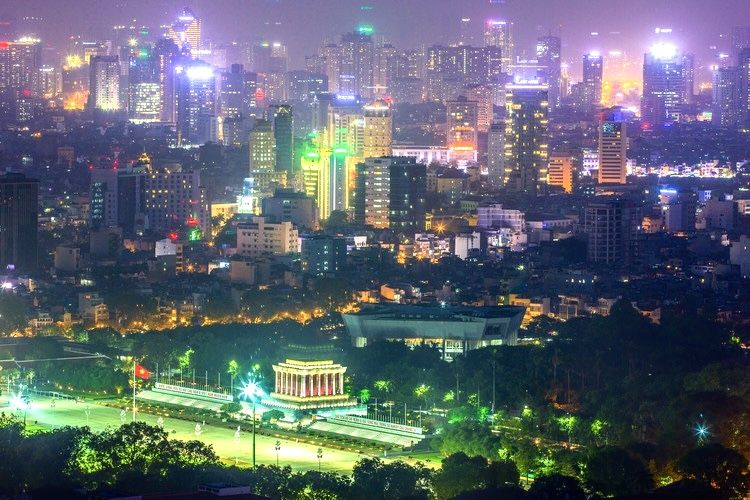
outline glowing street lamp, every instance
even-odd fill
[[[279,440],[277,440],[274,447],[276,452],[276,462],[277,468],[279,465],[279,452],[281,448],[281,444]]]
[[[252,462],[253,469],[256,467],[256,407],[257,399],[263,395],[263,391],[257,380],[252,380],[245,384],[241,391],[240,396],[250,400],[252,403]]]
[[[321,463],[323,455],[323,451],[322,448],[318,448],[317,452],[317,456],[319,464],[319,473],[321,470]]]

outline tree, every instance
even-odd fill
[[[370,390],[366,388],[364,388],[359,391],[358,396],[359,399],[362,404],[366,404],[369,402],[371,395]]]
[[[585,500],[586,495],[580,485],[580,482],[574,477],[557,474],[548,475],[537,477],[534,481],[529,490],[529,495],[536,500]]]
[[[616,447],[605,447],[593,452],[589,457],[586,463],[585,474],[585,480],[588,487],[595,492],[602,495],[642,495],[650,491],[653,486],[653,481],[647,468],[641,461],[631,456],[626,450]]]
[[[337,230],[345,227],[348,223],[348,215],[345,211],[341,210],[333,210],[330,214],[324,225],[326,229],[331,230]]]
[[[724,498],[744,498],[750,491],[750,472],[748,468],[748,460],[739,453],[720,444],[716,443],[699,447],[687,453],[678,463],[679,470],[689,478],[699,480],[719,490]]]
[[[498,453],[500,446],[500,439],[491,432],[489,427],[472,422],[464,422],[459,424],[446,427],[441,434],[437,436],[434,440],[433,446],[445,456],[451,455],[455,453],[462,452],[471,456],[482,456],[488,459],[494,459],[498,457]]]
[[[433,488],[438,499],[450,499],[462,492],[481,489],[486,487],[487,471],[488,464],[487,459],[481,456],[469,457],[466,453],[459,452],[450,455],[442,460],[442,467],[433,477]]]
[[[409,465],[401,461],[386,463],[377,458],[365,458],[356,463],[352,472],[352,498],[359,499],[380,499],[384,500],[408,498],[421,499],[428,499],[428,488],[431,471],[419,463],[414,466]]]

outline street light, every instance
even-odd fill
[[[279,465],[279,453],[281,446],[281,444],[279,440],[277,440],[275,444],[276,458],[277,458],[276,462],[277,468]]]
[[[252,404],[252,465],[254,469],[256,465],[256,406],[257,398],[263,395],[263,391],[258,382],[258,380],[251,380],[245,384],[239,396],[250,400]]]
[[[317,456],[319,464],[319,472],[321,472],[321,461],[323,456],[323,452],[322,448],[318,448],[317,452]]]

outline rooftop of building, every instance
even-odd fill
[[[407,317],[412,316],[429,316],[434,319],[450,319],[459,316],[466,316],[483,319],[496,318],[509,318],[524,313],[524,308],[519,306],[493,306],[479,307],[455,305],[407,304],[364,304],[359,312],[351,314],[358,316],[369,316],[386,315]]]

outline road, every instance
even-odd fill
[[[321,470],[331,472],[350,474],[354,463],[365,456],[354,452],[337,450],[316,445],[299,443],[289,439],[258,435],[256,437],[256,464],[276,464],[276,456],[275,444],[277,440],[281,442],[281,447],[278,455],[279,465],[289,465],[296,471],[318,470],[317,449],[322,448]],[[26,415],[27,422],[49,429],[67,426],[89,426],[92,431],[99,432],[109,427],[115,427],[121,425],[121,410],[92,403],[79,403],[69,400],[56,400],[53,407],[51,399],[35,396],[31,402]],[[251,426],[242,429],[239,439],[235,439],[235,430],[211,425],[202,426],[200,434],[196,435],[195,423],[164,416],[164,428],[174,438],[184,440],[197,439],[211,445],[222,460],[248,467],[252,461],[252,435],[249,431]],[[139,413],[137,419],[153,425],[157,425],[158,415]],[[0,398],[0,411],[12,411],[8,404],[8,399],[5,395]],[[131,421],[132,413],[128,412],[125,416],[127,422]],[[23,411],[18,411],[19,416],[23,419]]]

